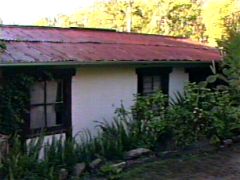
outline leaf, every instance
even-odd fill
[[[208,84],[209,83],[213,83],[217,80],[218,76],[219,75],[210,75],[207,79]]]
[[[204,81],[202,81],[197,84],[202,87],[207,87],[208,82]]]

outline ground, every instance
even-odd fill
[[[124,172],[121,179],[142,180],[164,180],[168,179],[183,180],[188,180],[192,179],[197,180],[236,180],[240,179],[240,143],[232,147],[212,153],[185,156],[172,159],[163,160],[159,159],[153,162],[150,162],[143,165],[139,165],[131,169]]]

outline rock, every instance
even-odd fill
[[[60,169],[59,174],[59,180],[67,180],[68,178],[68,172],[65,168],[61,168],[63,169]]]
[[[127,152],[125,156],[125,159],[133,159],[138,158],[145,155],[149,155],[151,152],[151,150],[144,148],[136,148],[138,149],[134,149]]]
[[[117,168],[122,169],[126,167],[127,163],[125,162],[121,162],[119,163],[110,165],[114,168]]]
[[[81,176],[86,169],[86,164],[84,163],[77,163],[74,168],[74,176],[78,176],[77,177]]]
[[[158,155],[162,158],[167,158],[165,159],[170,158],[176,157],[180,155],[180,152],[176,151],[166,151],[162,152]]]
[[[225,139],[227,140],[223,140],[223,145],[226,147],[228,147],[232,145],[233,144],[233,140],[231,139]]]
[[[237,143],[240,142],[240,135],[233,137],[233,142]]]
[[[98,159],[93,160],[89,165],[90,168],[95,169],[100,166],[100,165],[102,162],[102,160],[100,158],[96,158]]]
[[[224,145],[219,145],[221,146],[218,148],[223,149],[226,147]]]

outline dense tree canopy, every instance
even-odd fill
[[[70,15],[59,15],[52,19],[48,18],[44,18],[35,23],[38,25],[44,25],[66,27],[81,27],[104,28],[116,29],[118,31],[128,31],[142,33],[146,33],[168,35],[183,37],[189,37],[201,41],[208,41],[211,45],[216,45],[216,39],[220,39],[226,33],[224,21],[224,18],[234,12],[239,11],[239,0],[108,0],[96,2],[93,6],[78,11]]]

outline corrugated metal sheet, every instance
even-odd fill
[[[72,62],[87,63],[103,61],[106,62],[125,62],[170,61],[197,61],[204,62],[219,61],[221,60],[221,56],[218,50],[186,39],[163,36],[138,34],[133,34],[99,30],[73,29],[34,27],[12,26],[0,26],[0,39],[6,43],[7,49],[0,55],[0,64],[11,63],[28,63],[67,62],[65,61]]]

